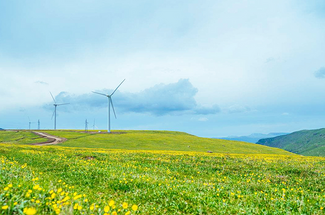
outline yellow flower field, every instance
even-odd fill
[[[0,153],[0,208],[0,214],[156,214],[237,214],[241,213],[256,214],[284,214],[288,212],[295,214],[317,214],[322,213],[325,203],[325,183],[324,158],[282,155],[248,154],[215,154],[199,152],[146,151],[126,150],[88,149],[52,146],[48,147],[21,145],[0,144],[1,148]]]

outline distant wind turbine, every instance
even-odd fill
[[[28,116],[29,124],[29,131],[31,129],[31,125],[33,122],[32,123],[29,117]]]
[[[122,84],[125,80],[126,79],[124,79],[111,94],[105,94],[97,92],[93,92],[95,91],[92,92],[100,95],[105,96],[108,98],[108,113],[107,128],[108,133],[112,132],[111,131],[110,126],[111,128],[110,121],[110,109],[111,105],[114,113],[114,115],[116,119],[116,115],[113,103],[112,98],[111,98],[113,95]]]
[[[95,127],[97,127],[95,123],[95,119],[94,118],[93,126],[93,130],[95,130]]]
[[[56,130],[56,116],[57,118],[56,113],[57,106],[70,104],[68,103],[57,104],[51,92],[50,93],[52,98],[54,102],[54,104],[53,104],[55,108],[52,116],[52,119],[54,115],[54,130]]]

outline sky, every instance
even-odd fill
[[[57,108],[57,129],[83,129],[87,118],[90,128],[107,129],[107,98],[93,93],[93,91],[109,94],[126,78],[124,82],[112,97],[117,117],[112,117],[111,125],[112,129],[170,130],[181,131],[204,137],[216,137],[248,135],[254,133],[288,132],[325,127],[325,0],[260,0],[211,0],[197,1],[193,0],[165,1],[146,0],[98,1],[81,0],[61,1],[0,1],[0,128],[27,129],[30,121],[32,130],[36,128],[38,119],[43,129],[52,129],[54,122],[51,118],[54,108],[50,91],[58,103],[71,103]]]

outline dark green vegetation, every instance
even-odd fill
[[[324,158],[280,155],[250,155],[246,154],[236,155],[211,154],[195,152],[149,151],[144,152],[138,151],[98,149],[52,146],[36,146],[5,144],[0,144],[0,214],[19,214],[25,210],[26,214],[36,212],[40,214],[106,214],[112,214],[116,213],[121,214],[135,213],[144,214],[242,214],[321,214],[325,203],[324,189],[325,185]],[[139,208],[135,211],[131,209],[131,205]]]
[[[276,137],[272,138],[262,139],[256,143],[259,144],[274,147],[281,148],[286,150],[292,152],[303,155],[312,156],[325,156],[325,129],[319,129],[315,130],[305,130],[299,131],[286,135]]]
[[[162,150],[185,151],[209,152],[218,153],[233,153],[256,154],[290,154],[292,153],[279,149],[244,142],[205,138],[198,137],[183,132],[161,131],[114,131],[118,133],[111,134],[103,133],[86,133],[74,131],[46,131],[46,133],[57,136],[67,138],[68,140],[59,146],[77,147],[98,148],[118,149],[137,150]]]
[[[39,136],[29,131],[7,131],[1,130],[0,133],[0,143],[8,143],[25,144],[38,143],[46,141],[47,139],[39,137]]]

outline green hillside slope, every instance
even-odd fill
[[[66,142],[59,144],[61,146],[75,147],[98,148],[118,149],[139,150],[162,150],[185,151],[209,152],[218,153],[231,153],[254,154],[277,154],[288,155],[292,153],[279,149],[243,142],[198,137],[183,132],[163,131],[117,131],[118,133],[111,134],[103,133],[86,133],[74,131],[46,131],[46,133],[57,136],[67,138]]]
[[[316,130],[305,130],[299,131],[286,135],[271,138],[262,139],[256,143],[258,144],[280,148],[299,154],[311,156],[325,156],[325,129],[318,129]]]
[[[9,131],[1,130],[0,133],[0,143],[6,143],[25,144],[38,143],[46,141],[47,139],[39,137],[39,136],[29,131],[15,131],[11,130]]]

